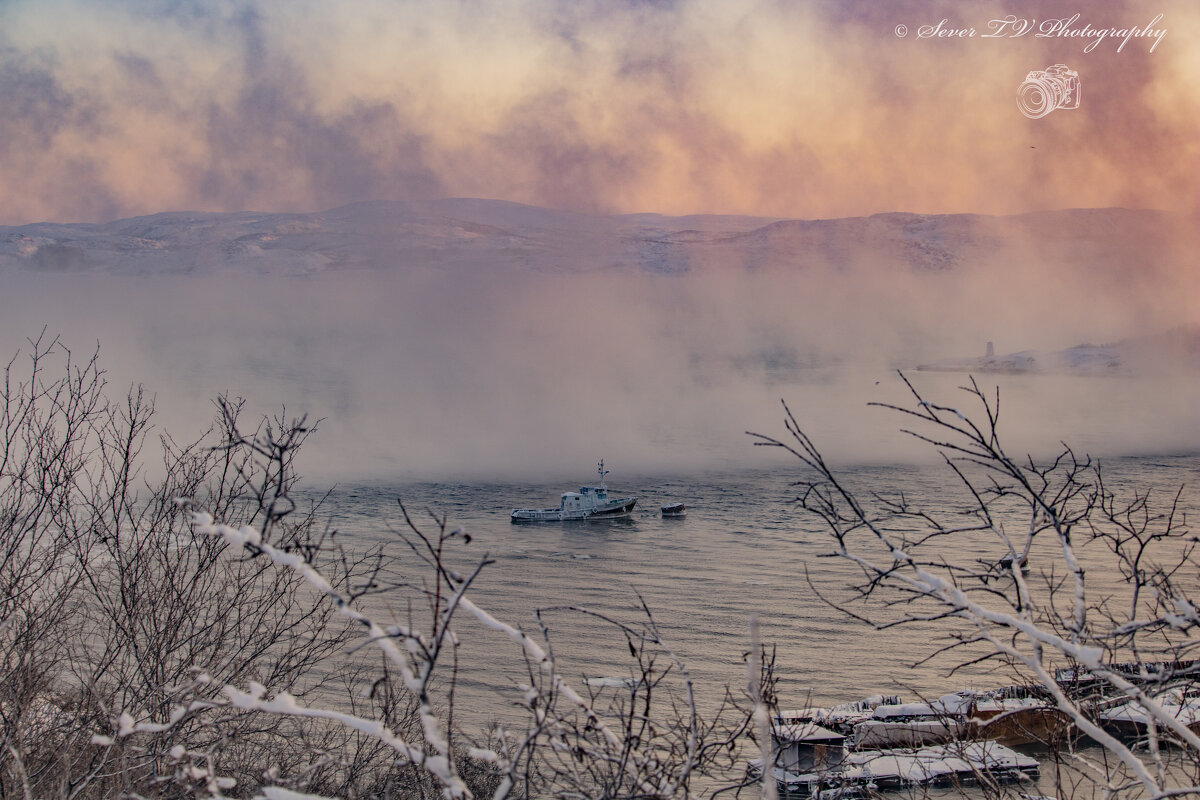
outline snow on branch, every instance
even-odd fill
[[[977,405],[977,414],[928,400],[901,374],[915,402],[912,407],[874,403],[915,423],[906,433],[937,450],[965,493],[967,504],[958,511],[916,509],[907,497],[861,499],[831,466],[784,402],[785,438],[752,433],[756,445],[780,448],[797,457],[811,475],[799,483],[795,503],[819,519],[834,546],[831,554],[855,565],[863,576],[844,603],[831,602],[853,618],[882,628],[908,624],[941,624],[954,619],[974,633],[947,629],[953,644],[934,652],[941,655],[963,645],[988,648],[970,663],[991,659],[1017,667],[1025,679],[1037,682],[1077,727],[1112,754],[1148,796],[1165,796],[1171,792],[1161,767],[1160,733],[1200,762],[1200,736],[1165,698],[1163,685],[1150,669],[1128,670],[1120,660],[1189,665],[1199,644],[1200,611],[1190,595],[1197,567],[1176,496],[1165,513],[1152,512],[1145,492],[1123,501],[1106,485],[1099,465],[1064,446],[1061,454],[1047,462],[1009,457],[999,435],[999,394],[990,399],[973,380],[963,389]],[[1090,676],[1104,686],[1100,709],[1127,704],[1150,721],[1148,755],[1098,725],[1096,702],[1060,683],[1054,667]],[[981,552],[982,536],[996,540],[1007,553],[997,561],[973,566],[945,558],[948,542],[960,543],[958,552]],[[1110,767],[1079,757],[1110,791],[1122,791],[1123,779]],[[1098,568],[1125,579],[1120,591],[1092,587],[1087,571]],[[1099,545],[1107,549],[1108,564],[1096,563]],[[966,515],[968,523],[946,518],[951,514]],[[911,606],[917,599],[926,604],[920,612]]]

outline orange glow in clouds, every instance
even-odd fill
[[[589,211],[713,212],[820,218],[891,211],[1009,213],[1048,208],[1124,206],[1196,211],[1200,159],[1200,9],[1185,0],[1072,5],[1065,2],[1013,4],[735,2],[615,3],[534,2],[465,4],[368,2],[351,4],[246,2],[145,14],[139,5],[7,3],[0,15],[0,223],[107,219],[164,210],[316,210],[367,198],[479,196]],[[1068,19],[1078,12],[1077,28],[1129,28],[1160,18],[1163,38],[1129,40],[1046,37],[981,39],[989,20],[1009,14]],[[1014,92],[1026,73],[1056,63],[1065,63],[1081,75],[1083,104],[1031,121],[1017,111]],[[977,30],[974,37],[918,37],[917,31],[946,19],[945,28]]]

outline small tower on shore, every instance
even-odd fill
[[[985,357],[990,358],[994,358],[994,346],[992,341],[988,341],[986,345],[986,352]]]

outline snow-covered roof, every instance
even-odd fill
[[[877,719],[883,719],[897,717],[933,716],[959,715],[968,713],[974,696],[969,692],[961,692],[943,696],[929,703],[910,703],[894,705],[880,705],[873,710],[872,716]]]
[[[780,741],[799,742],[843,741],[847,737],[822,727],[814,723],[803,723],[801,724],[787,724],[774,726],[773,731],[774,738]]]

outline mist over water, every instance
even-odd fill
[[[308,276],[47,274],[10,271],[5,276],[1,340],[10,354],[45,325],[79,354],[98,343],[114,384],[143,383],[156,397],[162,425],[178,438],[199,434],[212,413],[211,399],[221,392],[246,397],[254,410],[286,409],[324,420],[304,459],[305,474],[328,483],[355,478],[520,476],[548,478],[577,474],[603,456],[617,469],[665,474],[763,462],[743,432],[781,433],[781,398],[831,455],[856,463],[886,463],[919,457],[897,429],[901,420],[867,403],[912,401],[894,371],[902,368],[931,399],[956,404],[967,375],[912,371],[918,364],[980,354],[993,339],[998,352],[1059,348],[1157,332],[1190,319],[1192,297],[1163,274],[1128,281],[1065,272],[1035,281],[1008,266],[984,264],[953,272],[921,272],[878,265],[852,268],[701,269],[673,276],[611,269],[571,275],[505,268],[348,270]],[[1178,452],[1200,448],[1200,369],[1188,364],[1118,376],[980,375],[981,387],[1001,386],[1002,424],[1016,450],[1052,450],[1061,439],[1096,454]]]

